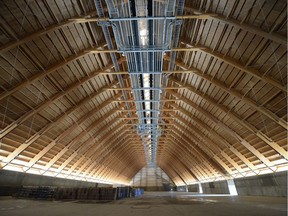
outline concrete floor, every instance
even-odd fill
[[[46,201],[4,198],[0,198],[0,216],[30,216],[34,215],[45,216],[63,216],[67,215],[72,216],[118,216],[128,216],[132,215],[143,216],[208,216],[216,215],[223,216],[245,216],[287,216],[287,207],[286,198],[264,197],[247,197],[220,195],[201,195],[193,193],[175,192],[146,192],[141,198],[133,198],[103,203],[72,201]]]

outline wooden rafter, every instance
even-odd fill
[[[21,124],[34,115],[38,113],[45,108],[56,101],[60,99],[64,96],[68,94],[68,93],[82,85],[84,83],[92,79],[92,77],[84,77],[79,83],[78,81],[70,85],[65,91],[57,93],[48,100],[43,102],[31,111],[22,116],[2,130],[0,136],[0,138],[2,138],[8,134],[10,132],[16,128]],[[105,86],[99,90],[98,93],[101,92],[101,93],[106,91],[107,86]],[[108,85],[109,86],[113,86],[117,84],[119,82],[115,81]],[[97,72],[95,72],[93,78],[96,76],[97,76]],[[112,67],[112,65],[111,64],[108,68]]]
[[[262,81],[275,87],[284,92],[287,92],[287,87],[282,84],[278,81],[268,76],[264,76],[257,70],[250,67],[250,68],[245,66],[244,64],[239,61],[229,57],[230,56],[225,56],[225,55],[216,51],[212,51],[209,47],[200,46],[198,50],[209,55],[221,61],[225,62],[225,63],[234,67]],[[189,47],[194,47],[186,41],[182,39],[181,43],[182,43]],[[170,59],[167,57],[166,57],[166,58]]]
[[[286,159],[288,159],[288,155],[286,151],[280,146],[270,138],[269,138],[260,131],[259,131],[246,121],[240,118],[237,114],[230,111],[227,108],[220,104],[212,98],[207,95],[205,95],[200,92],[195,88],[191,86],[192,87],[187,88],[188,90],[193,92],[211,104],[215,107],[216,107],[224,113],[227,113],[228,116],[247,129],[263,141],[269,145]]]
[[[21,37],[22,38],[18,38],[17,36],[14,37],[18,40],[9,42],[4,45],[0,47],[0,54],[1,54],[10,50],[16,47],[26,43],[39,37],[45,35],[49,33],[68,26],[76,23],[78,22],[72,20],[80,17],[76,16],[64,21],[63,21],[60,23],[56,23],[46,27],[45,28],[29,34]],[[90,16],[95,14],[95,11],[92,11],[88,13],[87,12],[86,16]]]
[[[207,142],[208,143],[210,143],[210,146],[213,146],[213,143],[220,142],[224,147],[229,149],[236,155],[245,163],[247,160],[243,154],[242,154],[235,148],[214,131],[207,127],[207,125],[200,121],[195,117],[192,120],[190,113],[186,110],[177,106],[179,111],[183,114],[187,116],[187,117],[195,122],[210,134],[213,135],[213,141],[207,137],[200,130],[195,127],[189,127],[190,132],[191,130],[195,132],[195,134],[201,135],[201,138]],[[239,142],[255,155],[258,158],[268,167],[272,165],[270,161],[263,156],[263,154],[262,154],[249,143],[238,135],[237,133],[233,132],[232,132],[236,137],[240,137],[240,138]],[[178,115],[178,119],[184,123],[188,126],[190,124],[187,121]],[[235,163],[230,160],[228,161],[235,167]],[[221,154],[223,153],[223,149],[219,149]],[[169,115],[175,116],[177,115],[173,113]],[[217,156],[217,152],[214,152],[214,156]],[[171,105],[172,107],[176,107],[176,105],[172,104]],[[208,116],[204,116],[208,118],[210,117]],[[215,158],[215,159],[219,161],[220,160]],[[226,156],[225,154],[225,158],[227,158]]]
[[[69,169],[68,173],[72,173],[79,165],[85,161],[86,161],[78,170],[76,174],[80,174],[87,166],[91,167],[93,163],[94,164],[99,160],[99,156],[101,158],[106,156],[106,155],[103,151],[107,150],[108,146],[107,147],[107,143],[112,143],[117,139],[121,138],[121,135],[126,134],[124,135],[128,135],[126,133],[121,130],[114,135],[115,136],[109,136],[111,135],[109,132],[99,140],[96,144],[96,148],[92,145],[84,152],[80,152],[85,156],[80,158],[72,165],[73,166]],[[116,124],[115,127],[116,128],[120,129],[126,125],[122,123],[120,124]],[[96,156],[94,155],[98,150],[98,154]],[[98,148],[102,147],[102,149]]]
[[[175,61],[175,64],[187,70],[193,71],[192,73],[202,78],[206,81],[207,81],[220,88],[228,94],[229,94],[241,101],[250,106],[278,124],[282,127],[287,130],[288,128],[287,122],[285,122],[279,117],[275,114],[269,110],[263,107],[260,107],[256,102],[242,94],[238,91],[236,89],[230,88],[220,81],[215,79],[215,78],[206,74],[204,74],[204,72],[192,67],[187,67],[183,62],[177,61]],[[182,80],[181,82],[177,81],[177,83],[179,83],[181,87],[185,87],[190,88],[190,86],[189,85],[185,85]],[[173,76],[171,79],[176,82]]]
[[[229,25],[234,27],[239,28],[245,31],[247,31],[253,34],[255,34],[268,39],[276,42],[280,44],[286,45],[288,43],[287,42],[286,38],[278,34],[277,33],[264,31],[264,30],[256,26],[252,26],[248,24],[242,22],[238,20],[234,19],[230,17],[227,20],[227,17],[221,16],[223,15],[213,13],[209,13],[207,19],[209,19],[217,21],[221,23]],[[198,15],[205,15],[205,13],[202,13],[202,12],[190,7],[185,7],[186,12],[187,11],[190,11]]]

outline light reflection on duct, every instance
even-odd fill
[[[148,88],[150,87],[149,74],[143,74],[144,86],[144,88]],[[145,102],[145,108],[146,116],[149,117],[150,115],[151,106],[150,108],[150,102]],[[146,89],[144,91],[144,99],[146,100],[150,100],[150,90]],[[147,124],[151,124],[151,123],[150,119],[147,119]]]
[[[164,125],[164,121],[159,120],[160,112],[160,106],[161,90],[163,63],[163,56],[166,50],[171,49],[172,29],[173,31],[174,20],[168,19],[142,19],[132,20],[118,19],[121,18],[142,17],[175,16],[175,8],[176,2],[183,0],[167,0],[163,1],[141,0],[105,0],[108,8],[109,17],[113,19],[109,24],[113,27],[113,31],[118,50],[122,51],[126,57],[131,80],[133,97],[134,96],[136,111],[138,118],[138,132],[142,139],[146,160],[148,164],[156,164],[156,157],[158,141],[162,131],[159,124]],[[141,52],[125,52],[125,50],[137,50],[141,49]]]
[[[140,31],[141,44],[142,46],[147,45],[147,29],[145,28],[141,30]]]

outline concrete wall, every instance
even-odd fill
[[[203,194],[230,194],[229,191],[227,181],[225,180],[226,181],[221,181],[205,183],[202,183]]]
[[[198,184],[193,184],[195,185],[188,185],[188,192],[199,192],[199,188]]]
[[[73,180],[53,177],[36,175],[5,170],[0,170],[0,195],[9,195],[14,192],[18,188],[24,186],[51,186],[62,187],[71,188],[92,187],[103,187],[108,186],[110,185],[104,184],[100,184],[89,182]]]
[[[202,183],[203,194],[230,194],[229,191],[227,181],[218,181],[216,182]],[[194,185],[189,185],[187,186],[188,192],[199,192],[199,185],[197,184],[192,184]],[[186,186],[178,186],[177,189],[177,191],[182,192],[186,192]]]
[[[191,185],[187,185],[187,189],[186,186],[179,186],[177,187],[177,191],[182,192],[187,192],[186,190],[188,189],[188,192],[195,192],[199,192],[199,188],[198,184],[195,184]]]
[[[235,184],[237,189],[238,195],[242,195],[247,196],[247,195],[258,196],[274,196],[287,197],[287,172],[282,172],[278,173],[274,173],[265,175],[255,176],[243,178],[234,179]]]
[[[159,187],[157,186],[150,186],[146,187],[139,187],[145,190],[143,191],[165,191],[165,188],[160,186]]]
[[[186,186],[177,186],[177,191],[180,192],[188,192],[186,190]]]

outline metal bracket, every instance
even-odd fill
[[[174,20],[176,27],[178,25],[182,25],[183,21],[184,20]]]
[[[107,26],[112,26],[112,22],[110,21],[101,21],[96,23],[98,24],[98,25],[102,27]]]

